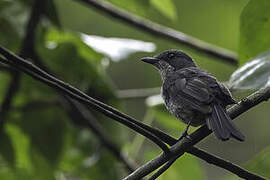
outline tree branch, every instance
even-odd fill
[[[83,125],[88,127],[91,131],[101,142],[119,161],[123,163],[128,172],[132,172],[134,171],[136,166],[135,165],[134,161],[133,161],[123,154],[116,144],[115,144],[107,137],[99,123],[96,119],[89,111],[86,107],[71,99],[69,97],[59,93],[60,97],[60,103],[59,103],[67,113],[73,122],[79,125]],[[34,49],[33,54],[33,62],[34,62],[43,68],[47,73],[52,72],[44,65],[42,61]]]
[[[236,54],[230,51],[210,44],[178,31],[152,22],[127,12],[119,8],[118,8],[107,2],[98,0],[75,0],[75,1],[84,3],[99,10],[108,15],[129,24],[136,28],[140,29],[153,35],[171,40],[177,43],[183,44],[191,48],[223,61],[229,63],[236,66],[238,62]]]
[[[235,174],[241,178],[245,179],[258,180],[263,179],[263,178],[255,174],[253,174],[244,169],[239,166],[228,161],[224,160],[217,156],[210,154],[209,153],[199,149],[192,147],[191,149],[187,151],[187,152],[196,156],[199,156],[208,163],[211,164],[213,164],[217,166],[227,170]]]
[[[57,83],[59,80],[51,82],[52,77],[54,80],[55,78],[47,74],[35,66],[30,63],[24,62],[26,61],[9,52],[0,46],[0,54],[4,55],[6,58],[13,59],[13,61],[5,60],[7,59],[0,58],[0,61],[5,64],[9,65],[19,70],[28,74],[34,78],[39,80],[43,82],[53,88],[61,91],[68,96],[78,100],[80,102],[94,108],[102,113],[115,120],[133,129],[131,125],[127,125],[122,119],[128,115],[123,114],[118,120],[114,119],[120,117],[118,115],[114,116],[115,115],[114,111],[109,111],[114,108],[107,105],[102,106],[109,112],[105,113],[103,109],[99,110],[100,107],[94,107],[96,106],[91,104],[94,103],[90,101],[84,97],[76,95],[78,94],[82,94],[82,92],[75,94],[69,91],[70,88],[66,89],[65,87],[69,87],[69,85],[64,83],[64,86],[60,83],[62,87],[62,90]],[[153,128],[143,124],[135,120],[130,121],[131,117],[130,117],[124,121],[137,122],[135,124],[142,128],[147,127],[146,130],[151,129],[150,133],[151,132],[168,144],[173,145],[178,141],[173,138],[159,130]],[[253,102],[247,97],[245,101],[244,99],[239,105],[230,108],[230,115],[234,118],[239,115],[243,112],[254,106]],[[260,91],[257,96],[256,93],[254,96],[257,104],[264,100],[259,97]],[[199,157],[203,159],[204,157],[199,153],[193,152],[195,154]],[[169,159],[174,156],[169,153],[167,158]],[[208,130],[209,135],[210,134],[209,130],[205,127],[199,129],[204,129]],[[192,152],[192,148],[187,152],[191,153]],[[215,157],[210,154],[208,155],[215,159]],[[218,164],[221,167],[223,167],[222,163]],[[117,113],[120,115],[123,113],[119,112]],[[90,100],[91,98],[86,95]],[[74,91],[78,91],[76,88]],[[242,105],[244,102],[245,106]],[[204,130],[201,132],[204,133]],[[41,77],[38,76],[41,75]],[[266,92],[261,92],[264,93]]]
[[[151,140],[160,147],[163,151],[168,152],[168,147],[160,140],[154,135],[138,125],[142,125],[151,129],[152,128],[139,122],[125,114],[122,113],[112,107],[105,104],[89,96],[75,88],[64,82],[55,78],[31,63],[11,53],[2,47],[0,47],[0,52],[6,59],[1,58],[0,60],[2,63],[7,64],[20,70],[34,78],[39,80],[43,82],[51,87],[56,89],[74,99],[90,107],[119,122],[127,126]]]
[[[124,179],[127,180],[139,179],[147,175],[153,171],[161,166],[172,158],[176,156],[182,157],[180,156],[184,154],[185,150],[186,151],[191,147],[193,146],[212,133],[212,131],[208,129],[206,125],[203,125],[203,126],[194,132],[190,135],[190,138],[185,138],[181,141],[178,142],[170,148],[170,153],[164,154],[164,153],[155,158],[139,168],[131,174]],[[241,114],[247,111],[258,104],[264,101],[267,101],[270,97],[270,87],[268,87],[257,91],[251,95],[242,100],[239,104],[235,105],[228,109],[228,113],[231,118],[234,119],[240,115]],[[246,173],[247,177],[244,178],[249,179],[253,179],[255,178],[248,176],[252,173]],[[257,179],[263,180],[265,178],[257,176]]]
[[[26,29],[26,33],[23,40],[21,49],[20,54],[23,57],[31,57],[31,55],[34,49],[35,35],[35,31],[38,24],[40,20],[41,15],[43,11],[44,5],[44,1],[36,0],[33,5],[29,20],[28,21]],[[12,101],[14,98],[19,89],[20,83],[20,74],[18,71],[12,70],[12,76],[11,81],[9,87],[8,87],[3,101],[1,105],[0,112],[1,116],[0,117],[0,128],[1,130],[7,117],[8,112],[9,112]]]
[[[67,112],[69,116],[72,120],[76,122],[81,121],[86,124],[86,125],[92,132],[101,142],[119,161],[123,163],[125,167],[129,172],[133,172],[134,171],[136,166],[134,162],[121,152],[121,151],[106,135],[103,129],[100,125],[100,124],[96,119],[89,111],[85,106],[83,106],[79,103],[65,96],[67,98],[61,98],[60,100],[62,105]]]

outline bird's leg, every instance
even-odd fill
[[[191,124],[191,121],[189,121],[185,130],[182,134],[178,139],[178,141],[182,140],[184,137],[188,136],[188,130]]]

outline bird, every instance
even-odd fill
[[[217,139],[224,141],[228,140],[232,137],[240,141],[244,141],[245,137],[244,136],[232,121],[226,110],[226,106],[237,103],[233,98],[228,88],[224,84],[220,82],[209,72],[198,67],[190,56],[179,50],[167,50],[156,56],[152,57],[145,57],[141,59],[143,62],[151,64],[159,71],[162,80],[161,95],[164,101],[164,103],[169,112],[175,116],[175,117],[188,125],[179,140],[188,135],[188,130],[191,125],[195,127],[206,124],[209,129],[212,130]]]

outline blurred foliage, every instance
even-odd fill
[[[222,80],[227,80],[235,68],[180,45],[155,37],[100,14],[99,12],[77,2],[69,0],[48,0],[45,9],[44,15],[35,35],[37,39],[35,46],[38,57],[57,77],[86,92],[90,95],[102,101],[113,105],[128,113],[137,117],[144,117],[145,123],[155,126],[177,137],[185,129],[185,125],[169,114],[163,105],[148,107],[144,105],[144,100],[137,99],[133,101],[120,101],[115,95],[118,88],[132,88],[160,86],[160,79],[155,71],[150,67],[143,65],[137,60],[147,53],[138,53],[131,55],[125,60],[116,63],[108,60],[106,55],[95,51],[82,40],[81,33],[97,35],[107,37],[122,37],[152,42],[156,44],[158,52],[170,48],[180,48],[192,55],[200,66],[208,70]],[[88,129],[73,122],[59,104],[59,94],[48,87],[28,77],[23,75],[20,88],[14,99],[8,118],[3,130],[0,134],[0,179],[10,180],[35,179],[119,179],[127,174],[122,165],[116,159]],[[269,49],[269,14],[270,1],[242,0],[237,1],[229,0],[206,0],[202,1],[186,0],[107,0],[118,7],[153,21],[182,31],[203,40],[236,51],[239,45],[240,65]],[[270,145],[265,139],[270,139],[262,132],[268,132],[268,126],[262,123],[269,123],[268,107],[260,107],[247,114],[240,127],[245,130],[245,134],[251,132],[247,137],[247,142],[243,144],[231,142],[233,144],[220,143],[216,140],[206,139],[203,143],[209,149],[218,153],[225,153],[229,159],[246,165],[248,169],[264,176],[270,178],[269,159],[270,155],[268,147],[251,159],[258,151]],[[0,44],[16,52],[20,51],[21,43],[25,33],[25,27],[33,4],[33,0],[22,0],[18,1],[2,0],[0,4]],[[112,139],[125,152],[130,152],[131,158],[138,160],[140,164],[155,157],[160,151],[157,147],[152,145],[141,136],[137,136],[133,139],[135,134],[128,129],[119,126],[98,113],[91,112],[104,128],[106,135]],[[223,171],[217,168],[213,171],[209,171],[207,166],[191,155],[185,154],[159,179],[208,179],[219,179]],[[5,71],[0,71],[0,104],[4,98],[11,76]],[[253,127],[260,127],[260,133],[254,132],[257,144],[251,144]],[[259,76],[250,74],[259,81],[264,81],[268,76]],[[249,79],[246,84],[255,84]],[[236,178],[231,175],[226,178]]]
[[[270,8],[270,4],[268,0],[263,0],[259,1],[255,0],[250,0],[248,4],[245,7],[241,15],[240,34],[239,52],[240,64],[242,64],[247,61],[261,53],[265,51],[270,50],[270,36],[268,35],[270,30],[270,12],[267,10]]]

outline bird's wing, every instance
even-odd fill
[[[236,100],[234,100],[228,88],[222,83],[218,82],[218,85],[221,91],[220,90],[220,94],[219,98],[222,99],[223,104],[226,106],[226,105],[235,104],[237,103]]]
[[[178,71],[173,75],[170,78],[170,82],[167,88],[165,89],[167,90],[171,100],[176,103],[173,104],[184,104],[184,106],[187,106],[195,110],[197,110],[203,113],[210,113],[211,109],[210,105],[213,100],[214,95],[211,89],[211,86],[212,80],[207,80],[207,78],[200,78],[203,74],[198,71],[193,71],[189,69],[184,69],[180,71]]]

